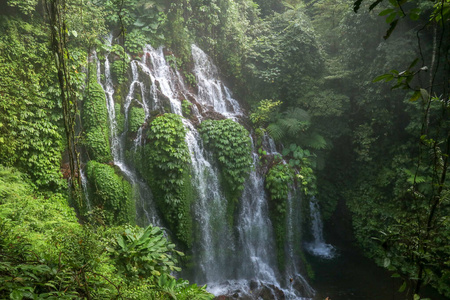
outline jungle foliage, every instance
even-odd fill
[[[165,241],[152,229],[90,227],[79,224],[67,203],[67,195],[51,193],[64,191],[60,168],[67,169],[67,146],[74,151],[80,137],[91,161],[88,167],[94,206],[99,207],[102,223],[133,223],[130,185],[110,165],[109,132],[103,93],[95,78],[85,79],[89,50],[105,47],[102,37],[113,31],[113,76],[118,88],[127,80],[127,53],[138,54],[146,42],[171,48],[185,74],[189,74],[191,43],[195,42],[213,58],[239,98],[246,100],[255,132],[266,132],[276,141],[284,160],[266,166],[266,187],[274,203],[273,210],[283,212],[287,183],[299,183],[304,194],[316,196],[326,220],[337,221],[336,206],[350,210],[355,236],[365,253],[405,280],[401,289],[412,286],[417,299],[423,285],[429,284],[450,297],[449,270],[450,244],[448,179],[449,135],[449,1],[404,1],[300,0],[285,1],[249,0],[130,1],[104,0],[93,2],[65,1],[64,9],[59,1],[8,0],[0,3],[0,96],[0,149],[2,196],[0,254],[6,263],[1,265],[0,275],[8,284],[1,298],[42,295],[60,299],[96,296],[110,298],[122,296],[131,299],[185,297],[194,294],[210,297],[203,289],[172,278],[165,272],[172,268],[173,257],[161,263],[166,269],[149,266],[144,276],[132,268],[150,256],[154,250],[138,245],[140,240]],[[192,242],[190,203],[193,197],[190,184],[189,155],[184,139],[185,130],[180,117],[167,114],[153,119],[147,128],[145,146],[137,151],[134,159],[139,171],[156,192],[160,210],[177,238],[188,247]],[[237,200],[252,163],[249,133],[236,122],[205,120],[199,127],[206,145],[215,153],[231,198]],[[81,100],[83,113],[81,135],[72,137],[64,133],[64,105],[68,105],[71,118],[80,118],[76,111]],[[128,117],[130,133],[137,131],[146,122],[141,110],[131,107]],[[60,8],[58,26],[49,26],[48,9],[53,4]],[[60,37],[53,42],[64,43],[58,51],[48,42],[55,27]],[[59,70],[65,73],[64,90],[57,85]],[[124,233],[128,230],[134,237],[119,239],[112,231]],[[116,257],[128,257],[130,266],[117,263]],[[261,146],[261,157],[270,163],[267,153]],[[128,254],[125,249],[139,250],[143,255]],[[117,110],[123,129],[126,117]],[[183,112],[188,117],[190,108],[184,103]],[[61,223],[60,230],[50,226],[56,222]],[[108,260],[100,265],[95,257]],[[24,285],[13,278],[23,278]]]
[[[190,285],[186,280],[172,278],[170,272],[177,269],[175,255],[182,255],[162,235],[161,229],[154,227],[141,228],[130,226],[109,227],[102,225],[102,214],[96,213],[92,214],[91,222],[80,225],[73,209],[68,206],[66,196],[55,193],[42,195],[31,186],[24,174],[13,168],[8,168],[0,165],[0,279],[2,283],[0,297],[4,299],[31,299],[35,298],[56,299],[144,299],[194,299],[212,299],[212,295],[206,292],[205,287]]]
[[[115,224],[119,225],[135,223],[135,206],[133,196],[132,186],[123,176],[116,174],[115,169],[109,165],[90,160],[86,166],[86,173],[89,184],[89,198],[91,203],[86,203],[86,206],[91,205],[91,206],[101,208],[104,213],[104,220],[110,225]]]

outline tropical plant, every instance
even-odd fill
[[[281,101],[265,100],[261,100],[258,105],[258,107],[253,111],[255,112],[251,113],[249,117],[252,122],[257,128],[260,127],[266,128],[269,122],[273,120],[274,115],[278,114],[277,113],[277,109],[282,103]]]
[[[120,273],[126,277],[135,280],[142,278],[159,277],[163,274],[169,274],[172,272],[182,270],[176,266],[177,261],[174,255],[183,256],[183,253],[175,250],[175,245],[169,242],[160,228],[149,225],[145,229],[138,227],[127,227],[124,232],[116,236],[114,240],[113,246],[108,248],[111,257],[114,259]]]
[[[131,132],[137,132],[140,127],[144,124],[145,120],[145,112],[143,108],[139,107],[131,107],[129,111],[128,124],[128,130]]]

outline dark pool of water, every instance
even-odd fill
[[[354,244],[352,234],[348,227],[336,222],[328,227],[328,234],[326,240],[337,248],[337,255],[332,259],[324,259],[308,255],[307,259],[311,264],[315,273],[315,277],[311,283],[317,293],[314,300],[325,300],[328,296],[330,300],[400,300],[411,299],[412,293],[407,294],[407,291],[400,293],[398,291],[403,282],[400,278],[392,278],[392,273],[383,268],[378,266],[371,260],[364,256]],[[441,300],[449,299],[437,293],[430,287],[424,287],[422,297],[434,300]]]
[[[398,290],[402,283],[400,279],[391,277],[391,273],[387,272],[384,268],[379,267],[370,260],[364,257],[360,254],[354,251],[345,250],[340,252],[339,256],[331,260],[327,260],[310,257],[315,273],[315,278],[312,284],[317,293],[314,300],[322,300],[328,297],[332,300],[354,300],[358,299],[371,300],[401,300],[410,299],[405,292],[399,294]],[[435,291],[428,287],[424,289],[423,297],[427,297],[433,300],[449,299],[440,295]]]

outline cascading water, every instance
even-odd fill
[[[81,181],[83,192],[85,199],[86,206],[89,212],[92,209],[89,197],[87,183],[87,179],[83,169],[81,169],[80,172]]]
[[[195,267],[193,281],[208,284],[208,290],[217,295],[223,294],[238,293],[252,299],[254,289],[265,289],[274,295],[281,292],[286,299],[302,299],[301,296],[311,297],[314,292],[300,274],[296,267],[286,269],[286,274],[280,274],[276,263],[275,240],[269,216],[268,200],[264,188],[264,178],[258,171],[259,157],[253,150],[254,163],[255,167],[250,174],[241,197],[234,226],[229,221],[227,215],[227,201],[221,189],[218,169],[211,154],[203,148],[202,140],[194,125],[187,119],[182,119],[187,132],[185,139],[189,149],[192,163],[191,176],[197,198],[192,210],[197,244],[193,246],[193,258]],[[198,94],[194,95],[185,85],[179,72],[171,67],[165,58],[163,48],[155,49],[147,45],[141,60],[131,60],[131,81],[129,91],[123,105],[125,120],[124,133],[118,134],[113,95],[114,91],[111,79],[108,54],[105,61],[105,83],[103,87],[105,91],[111,127],[111,133],[114,162],[131,182],[139,187],[141,202],[152,201],[144,196],[151,191],[136,176],[133,168],[127,166],[124,160],[124,153],[127,130],[127,121],[128,111],[133,102],[143,108],[147,120],[151,110],[175,113],[182,116],[181,100],[188,99],[195,103],[193,111],[197,120],[202,120],[201,112],[212,112],[237,121],[243,114],[239,104],[232,96],[231,91],[220,81],[218,71],[208,56],[196,46],[192,45],[192,51]],[[138,131],[129,148],[136,152],[144,142],[142,126]],[[294,222],[288,225],[291,235],[289,241],[296,239],[294,232],[300,232],[300,225]],[[293,277],[302,287],[301,294],[288,282]],[[299,207],[292,205],[289,219],[297,217]],[[277,154],[273,141],[269,139],[270,155]],[[148,206],[141,203],[136,210],[145,210]],[[297,264],[292,245],[292,264]],[[149,211],[148,223],[155,223]],[[139,92],[141,97],[134,97]]]
[[[316,199],[313,197],[310,201],[311,226],[314,239],[311,243],[306,243],[306,249],[312,254],[323,258],[330,259],[335,256],[335,249],[332,245],[325,243],[323,236],[323,226],[320,214],[319,206]]]
[[[193,185],[196,189],[198,199],[194,206],[194,212],[199,234],[199,243],[194,246],[194,255],[199,263],[199,268],[202,270],[196,274],[196,281],[201,282],[215,282],[222,281],[231,276],[232,268],[227,254],[234,252],[234,242],[232,236],[232,230],[229,228],[226,216],[227,209],[226,200],[220,190],[219,177],[217,168],[209,163],[213,160],[207,156],[198,133],[189,121],[184,120],[185,125],[189,130],[186,136],[186,140],[191,156],[192,163]]]
[[[145,95],[145,89],[143,84],[138,79],[138,75],[136,62],[131,62],[132,80],[127,97],[125,99],[124,106],[125,116],[124,129],[122,133],[118,132],[117,120],[116,115],[114,97],[115,92],[110,69],[109,53],[105,56],[104,67],[104,74],[105,82],[103,83],[101,79],[101,64],[97,57],[94,51],[94,58],[97,64],[97,80],[105,92],[109,122],[111,143],[111,151],[114,165],[117,166],[132,185],[134,189],[137,211],[137,220],[145,220],[140,223],[153,224],[157,226],[161,226],[160,218],[157,215],[152,198],[151,191],[143,181],[137,177],[135,171],[129,168],[125,161],[124,148],[125,150],[125,139],[128,128],[128,112],[131,102],[135,99],[143,108],[147,118],[149,114],[148,104]],[[134,97],[136,86],[140,88],[142,102],[137,101]],[[108,44],[111,45],[112,39],[110,35],[107,40]]]
[[[194,72],[197,80],[198,92],[198,102],[208,110],[211,110],[233,119],[242,115],[242,112],[239,103],[234,99],[233,99],[230,91],[222,82],[219,78],[219,74],[216,66],[213,64],[211,59],[199,48],[195,45],[192,45],[192,54],[195,65]]]

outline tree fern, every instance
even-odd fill
[[[327,144],[327,143],[324,137],[316,132],[312,132],[311,134],[306,134],[304,138],[303,138],[301,142],[304,147],[308,148],[312,148],[317,150],[326,148]]]
[[[280,141],[285,135],[285,133],[282,128],[278,123],[272,123],[268,125],[267,130],[267,131],[272,138],[276,141]]]
[[[310,117],[308,113],[308,112],[300,108],[296,107],[294,108],[289,108],[285,113],[285,118],[288,119],[295,119],[299,121],[300,122],[308,123],[308,125],[310,121]]]

